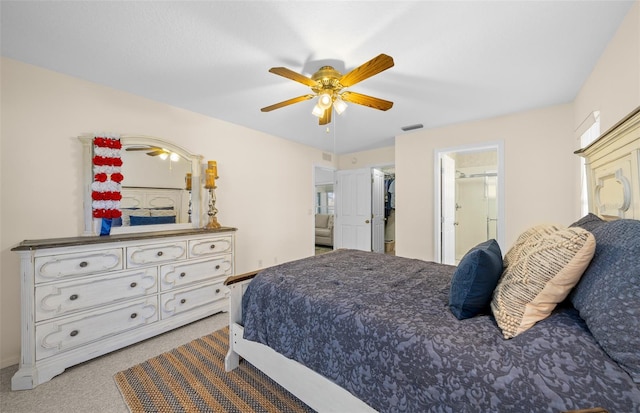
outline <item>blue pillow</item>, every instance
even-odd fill
[[[593,230],[606,222],[596,215],[592,213],[588,213],[588,214],[581,218],[577,221],[570,225],[570,227],[580,227],[588,231],[592,232]]]
[[[596,240],[596,250],[593,258],[570,297],[572,303],[586,323],[593,336],[608,355],[627,371],[636,383],[640,383],[640,220],[621,219],[616,221],[607,222],[593,229],[592,233]]]
[[[481,313],[490,311],[489,307],[493,294],[503,270],[502,254],[499,245],[493,238],[478,245],[465,254],[458,266],[452,278],[449,299],[449,307],[453,314],[460,320],[473,317]]]
[[[176,218],[174,214],[173,216],[159,216],[155,217],[147,216],[130,216],[130,226],[143,225],[171,224],[176,222]]]

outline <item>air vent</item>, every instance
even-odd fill
[[[402,127],[400,128],[404,131],[408,131],[423,128],[423,125],[421,124],[412,124],[414,125],[410,125]]]
[[[325,161],[331,161],[332,159],[332,154],[328,153],[323,153],[322,155],[322,159]]]

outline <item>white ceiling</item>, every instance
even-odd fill
[[[347,153],[391,145],[403,126],[419,124],[432,128],[572,101],[634,1],[204,1],[1,1],[1,55],[70,75],[336,153]],[[308,93],[307,86],[267,72],[278,65],[309,76],[328,61],[343,74],[381,53],[394,57],[395,66],[348,89],[395,102],[387,113],[351,103],[343,115],[334,116],[328,132],[311,113],[315,101],[311,100],[263,114],[259,108]]]

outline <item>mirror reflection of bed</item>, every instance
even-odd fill
[[[189,222],[189,193],[185,189],[185,175],[191,172],[191,163],[179,155],[168,151],[164,152],[144,145],[125,145],[122,152],[123,162],[122,172],[124,176],[121,206],[123,214],[123,219],[115,223],[115,226],[157,225]]]
[[[122,194],[121,209],[123,214],[123,218],[117,222],[115,226],[158,225],[164,224],[189,223],[188,204],[188,193],[183,189],[178,188],[128,187],[122,187]]]

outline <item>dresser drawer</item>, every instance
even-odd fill
[[[177,241],[177,242],[161,244],[146,245],[134,247],[129,247],[126,249],[127,259],[127,267],[130,268],[141,266],[178,260],[187,258],[186,251],[187,245],[186,241]]]
[[[161,311],[161,317],[164,319],[175,315],[180,314],[195,308],[207,305],[212,305],[216,302],[225,299],[228,294],[228,288],[222,282],[205,285],[196,288],[165,293],[160,295]]]
[[[111,271],[123,269],[123,257],[121,248],[115,248],[88,252],[75,253],[36,257],[35,260],[35,282],[45,282],[108,271]]]
[[[219,237],[206,239],[190,240],[189,243],[189,254],[191,258],[195,258],[208,256],[216,254],[227,253],[231,253],[233,248],[232,237],[228,236],[229,237]]]
[[[39,360],[116,334],[152,323],[158,320],[157,298],[153,297],[115,306],[106,307],[92,313],[59,319],[44,323],[36,326],[36,359]]]
[[[73,312],[126,300],[156,293],[158,289],[157,284],[157,268],[153,267],[119,273],[107,276],[93,277],[84,277],[78,280],[37,286],[35,290],[35,299],[36,321],[41,321]]]
[[[215,258],[204,260],[186,262],[174,265],[170,264],[164,265],[160,267],[160,278],[161,292],[193,283],[209,280],[210,281],[223,281],[228,276],[233,275],[233,258],[229,253]],[[217,276],[221,279],[216,280]]]

